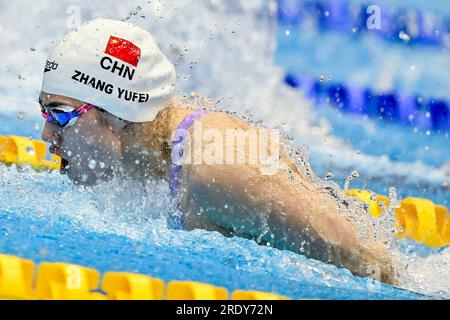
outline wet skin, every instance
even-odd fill
[[[197,228],[218,231],[227,236],[239,236],[268,243],[277,248],[290,250],[324,262],[347,268],[354,274],[360,276],[369,276],[374,273],[380,281],[392,284],[397,282],[391,254],[382,245],[365,241],[359,237],[353,224],[345,218],[335,200],[328,191],[320,189],[288,156],[281,154],[280,164],[283,169],[272,175],[261,175],[258,165],[241,164],[229,165],[210,165],[204,164],[184,165],[182,171],[184,192],[180,195],[184,227],[189,230]],[[155,178],[169,180],[171,158],[170,142],[173,133],[184,118],[193,112],[191,106],[167,105],[152,122],[126,124],[115,122],[108,127],[97,124],[96,110],[91,110],[81,116],[73,126],[66,129],[47,122],[41,137],[56,146],[52,150],[67,160],[70,167],[67,172],[70,179],[80,184],[93,184],[100,180],[107,180],[116,173],[119,167],[135,179]],[[221,112],[210,112],[195,121],[201,122],[204,129],[216,129],[224,133],[227,128],[250,129],[251,125]],[[77,107],[83,102],[64,97],[41,93],[43,103],[61,102]],[[102,170],[98,165],[92,170],[87,164],[92,160],[106,164]]]

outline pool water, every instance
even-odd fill
[[[67,9],[69,5],[79,6],[82,22],[96,17],[125,18],[150,30],[170,59],[177,63],[178,95],[196,91],[219,100],[218,106],[249,114],[257,121],[262,120],[266,125],[281,126],[297,145],[303,144],[309,147],[311,164],[320,177],[329,171],[334,172],[334,180],[342,185],[352,170],[359,170],[360,176],[350,187],[364,187],[386,194],[389,187],[396,186],[400,197],[413,196],[424,197],[448,206],[448,190],[445,186],[446,176],[439,168],[449,160],[450,150],[447,134],[412,132],[411,128],[343,115],[324,105],[317,108],[300,93],[282,83],[285,71],[296,66],[296,71],[334,73],[347,77],[355,67],[336,63],[336,69],[303,70],[297,63],[298,56],[306,61],[310,55],[283,46],[282,34],[276,25],[276,2],[254,1],[167,1],[142,5],[140,1],[113,3],[106,7],[102,1],[93,1],[88,4],[78,1],[51,3],[41,0],[29,9],[36,11],[27,25],[20,25],[12,18],[22,15],[21,1],[14,2],[7,13],[1,13],[1,33],[10,34],[0,52],[9,62],[0,69],[9,77],[0,79],[0,135],[13,134],[39,138],[43,123],[34,100],[39,91],[43,63],[51,43],[67,31]],[[195,280],[222,286],[230,290],[245,289],[269,291],[295,298],[361,299],[408,299],[450,296],[449,248],[432,250],[409,241],[394,244],[394,249],[409,260],[410,281],[404,285],[411,291],[391,287],[371,280],[352,276],[348,271],[286,251],[281,251],[236,237],[227,238],[215,232],[171,230],[167,228],[164,213],[170,204],[167,199],[168,186],[161,182],[153,182],[145,186],[146,194],[134,181],[117,181],[112,185],[86,189],[71,185],[65,176],[54,173],[37,172],[0,165],[0,252],[16,255],[36,261],[60,261],[79,264],[105,271],[137,272],[168,280]],[[334,46],[342,35],[334,35],[334,41],[323,40],[322,46]],[[366,54],[364,49],[352,48],[360,55]],[[374,72],[378,66],[374,63],[367,67]],[[25,118],[18,119],[18,112],[26,112]],[[367,85],[372,85],[372,78],[366,77]],[[59,17],[48,21],[48,14]],[[442,75],[444,81],[450,82],[448,75]],[[420,87],[411,86],[404,89],[413,90]],[[442,89],[436,88],[435,94],[442,93]]]
[[[166,280],[195,280],[222,286],[230,290],[241,289],[251,289],[273,292],[295,298],[384,299],[393,298],[408,299],[422,296],[380,284],[368,279],[353,277],[349,271],[306,258],[291,252],[258,245],[254,242],[237,237],[227,238],[218,233],[199,230],[190,232],[168,229],[164,219],[153,218],[141,219],[149,211],[143,210],[112,212],[106,213],[96,209],[98,198],[86,191],[74,190],[65,181],[65,177],[31,172],[19,173],[16,169],[1,166],[0,170],[5,180],[1,197],[0,224],[0,252],[18,255],[36,261],[62,261],[85,265],[103,271],[123,271],[143,273]],[[11,198],[22,199],[11,203]],[[45,195],[40,189],[45,188]]]

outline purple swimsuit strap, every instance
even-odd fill
[[[189,115],[182,121],[178,127],[174,138],[172,141],[172,148],[171,159],[172,161],[170,171],[170,180],[169,184],[171,195],[174,199],[176,197],[178,189],[180,183],[178,177],[181,170],[181,165],[176,163],[176,159],[181,159],[183,155],[183,145],[187,131],[197,118],[198,118],[209,111],[202,109],[197,109],[196,111]]]

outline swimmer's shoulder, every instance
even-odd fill
[[[223,110],[214,109],[214,105],[205,100],[205,102],[193,101],[175,96],[163,109],[159,111],[154,120],[150,122],[140,123],[130,123],[123,129],[123,134],[128,136],[130,141],[139,144],[152,144],[163,141],[167,142],[171,140],[173,133],[177,130],[184,119],[195,112],[199,109],[205,109],[207,112],[194,121],[202,123],[202,129],[217,129],[223,131],[230,129],[246,130],[254,126],[244,120],[236,113]]]
[[[203,109],[208,111],[195,121],[201,122],[203,126],[219,129],[224,127],[229,128],[237,127],[241,128],[246,125],[243,121],[235,117],[224,111],[216,110],[210,105],[206,103],[191,102],[183,99],[175,99],[157,114],[154,125],[161,128],[161,130],[165,130],[167,134],[171,134],[177,129],[184,119],[195,112],[199,109]]]

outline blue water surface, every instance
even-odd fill
[[[179,237],[181,241],[175,244],[168,242],[162,243],[156,238],[150,236],[140,241],[134,241],[124,236],[89,231],[78,225],[72,220],[59,216],[52,221],[34,219],[21,213],[0,211],[0,252],[17,255],[37,262],[48,261],[61,261],[89,266],[102,272],[111,271],[123,271],[140,273],[167,280],[191,280],[205,282],[224,287],[230,290],[242,289],[268,291],[295,298],[354,299],[419,299],[423,296],[384,285],[376,284],[369,280],[350,276],[349,271],[336,269],[293,253],[260,246],[251,241],[239,238],[226,238],[217,233],[173,231],[173,237]]]

